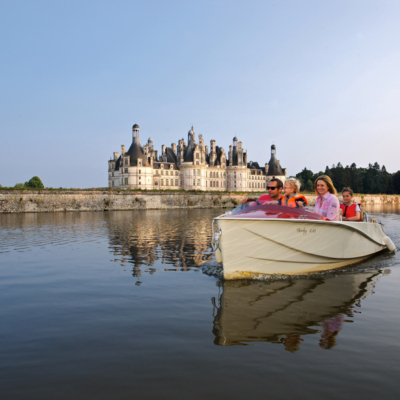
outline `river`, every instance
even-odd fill
[[[353,399],[399,398],[400,392],[397,380],[400,372],[399,313],[400,255],[386,251],[342,272],[314,278],[268,282],[243,281],[224,282],[202,273],[201,265],[212,259],[210,244],[212,218],[222,212],[213,210],[131,211],[12,214],[0,214],[0,391],[2,399],[181,399],[236,399],[264,397],[276,399],[296,398]],[[397,208],[375,209],[370,210],[384,225],[384,229],[399,249],[400,245],[400,214]]]

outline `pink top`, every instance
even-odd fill
[[[339,221],[339,213],[340,207],[338,198],[334,195],[328,192],[322,197],[322,206],[321,203],[321,196],[317,197],[315,205],[314,212],[323,216],[333,221]]]

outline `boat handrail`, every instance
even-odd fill
[[[217,217],[212,220],[212,233],[211,244],[213,251],[216,251],[219,246],[219,239],[222,233],[220,229],[216,232],[214,232],[214,221],[219,217]]]

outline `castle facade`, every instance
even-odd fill
[[[217,146],[215,140],[210,140],[210,146],[205,145],[202,135],[198,135],[198,144],[193,126],[188,133],[187,145],[184,139],[179,140],[178,145],[172,143],[171,147],[162,146],[161,155],[154,148],[153,141],[150,137],[143,147],[140,142],[139,127],[136,123],[132,129],[132,143],[127,152],[124,145],[121,146],[121,155],[114,151],[113,158],[108,161],[108,187],[130,188],[151,190],[174,189],[209,191],[255,191],[265,190],[270,179],[278,178],[285,182],[287,174],[286,168],[282,169],[279,161],[276,157],[276,147],[272,144],[270,161],[261,168],[257,162],[247,161],[247,153],[243,149],[242,143],[235,136],[227,154],[222,147]]]

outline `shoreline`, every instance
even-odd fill
[[[11,213],[79,211],[106,211],[139,210],[195,209],[208,208],[235,208],[245,197],[257,198],[266,192],[251,192],[247,193],[227,192],[146,192],[91,190],[56,191],[52,190],[1,190],[0,195],[0,214]],[[399,195],[355,195],[353,200],[367,206],[399,205]],[[311,206],[315,204],[317,196],[313,194],[305,194]]]

